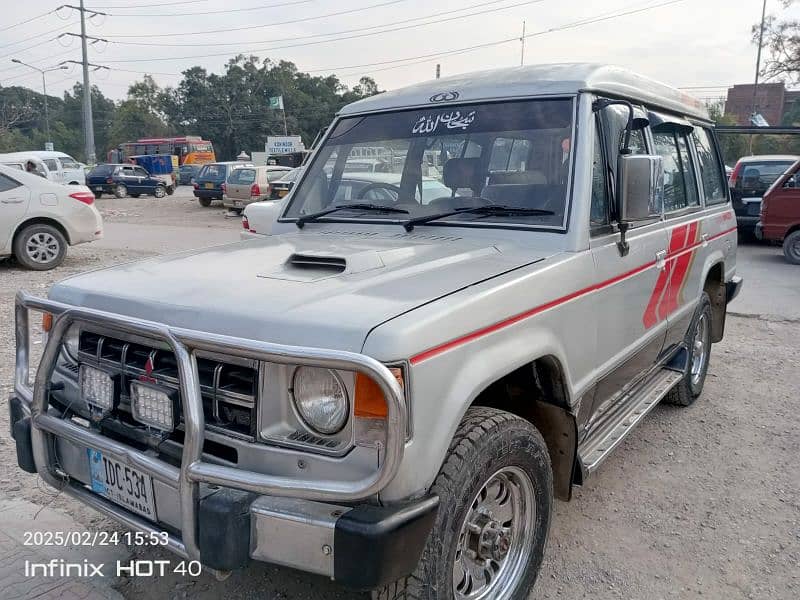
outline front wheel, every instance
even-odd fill
[[[711,345],[711,334],[712,314],[710,300],[707,293],[703,292],[689,328],[684,339],[688,354],[687,363],[683,377],[667,395],[664,399],[666,403],[682,406],[689,406],[699,397],[703,389],[710,361]]]
[[[158,185],[154,190],[154,195],[155,197],[160,199],[165,197],[167,193],[165,188],[166,187]]]
[[[15,259],[23,266],[32,270],[42,271],[52,269],[60,265],[66,256],[67,244],[65,237],[59,230],[49,224],[33,224],[20,231],[15,238],[13,247]]]
[[[800,230],[796,230],[784,238],[783,245],[783,251],[786,259],[790,264],[800,265]]]
[[[373,592],[372,600],[494,600],[522,600],[527,597],[537,578],[543,558],[550,524],[553,501],[552,471],[547,447],[540,433],[528,422],[509,413],[491,408],[473,407],[467,411],[450,446],[444,463],[431,489],[441,499],[436,521],[416,570],[412,575]]]

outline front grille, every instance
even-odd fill
[[[256,399],[259,387],[259,372],[255,363],[248,361],[246,365],[206,356],[196,356],[206,426],[211,430],[252,440],[255,436],[256,420]],[[130,382],[142,377],[153,378],[157,384],[170,389],[180,390],[179,375],[176,357],[170,350],[146,343],[108,336],[89,331],[82,331],[79,340],[79,362],[94,365],[115,375],[119,374],[121,391],[117,417],[121,420],[133,424],[129,394]]]

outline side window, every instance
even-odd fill
[[[46,164],[47,168],[51,171],[57,171],[59,167],[57,161],[54,159],[45,159],[43,162]]]
[[[711,133],[707,128],[695,127],[692,136],[694,140],[699,163],[700,174],[703,185],[704,196],[706,205],[720,204],[727,200],[727,194],[726,190],[727,182],[724,176],[724,171],[714,145]]]
[[[593,153],[592,178],[592,188],[590,218],[591,226],[606,225],[609,223],[609,206],[607,180],[607,172],[603,155],[600,130],[597,126],[596,131]]]
[[[685,134],[677,133],[673,130],[667,131],[654,131],[655,152],[663,158],[665,175],[664,204],[664,211],[667,213],[699,205],[699,197],[694,177],[694,168],[689,156],[687,139]]]
[[[0,192],[6,192],[11,190],[20,186],[20,184],[14,180],[0,173]]]
[[[677,133],[679,152],[681,160],[681,165],[684,176],[688,206],[695,207],[700,205],[699,193],[697,186],[696,172],[693,160],[690,154],[688,134]]]
[[[144,177],[148,176],[148,173],[141,167],[136,167],[135,170],[135,175],[140,177]]]
[[[643,129],[639,129],[631,131],[629,146],[633,155],[642,155],[647,154],[647,149]],[[624,143],[624,129],[620,134],[620,138],[617,147],[622,148]]]

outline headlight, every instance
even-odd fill
[[[319,433],[327,435],[332,435],[342,430],[346,423],[349,415],[349,402],[345,388],[339,377],[332,371],[328,369],[307,367],[298,367],[294,373],[292,383],[292,396],[295,407],[300,417],[310,428]]]
[[[69,358],[74,362],[78,362],[79,334],[79,329],[77,325],[73,325],[68,330],[63,339],[63,346]]]

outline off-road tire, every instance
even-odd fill
[[[212,198],[203,197],[199,197],[198,200],[201,206],[206,207],[210,207],[212,202]]]
[[[123,184],[117,184],[114,189],[114,196],[120,199],[124,198],[128,196],[128,191],[127,187]]]
[[[63,234],[54,226],[44,223],[39,223],[26,226],[17,233],[13,243],[13,253],[17,262],[24,267],[31,270],[42,271],[53,269],[60,265],[66,256],[68,243]],[[48,260],[41,262],[28,255],[27,246],[34,241],[37,236],[44,240],[52,240],[51,252],[53,256]]]
[[[525,600],[534,584],[540,569],[548,536],[553,502],[553,486],[551,465],[547,447],[540,433],[529,422],[509,413],[492,408],[474,407],[467,411],[449,447],[445,461],[430,491],[440,496],[440,504],[435,523],[417,567],[411,575],[372,592],[372,600],[451,600],[453,596],[453,566],[459,532],[472,502],[485,483],[500,469],[511,466],[519,468],[527,474],[534,486],[536,511],[533,542],[527,566],[508,600]]]
[[[684,339],[689,355],[683,377],[664,398],[664,403],[682,406],[689,406],[699,397],[702,392],[710,361],[711,347],[711,330],[712,316],[710,300],[706,292],[703,292],[696,310]],[[703,316],[705,316],[708,335],[704,346],[705,358],[698,381],[693,381],[692,372],[692,363],[693,359],[692,350],[698,326]]]
[[[783,252],[786,259],[790,264],[800,265],[800,230],[796,230],[786,236],[783,242]]]

